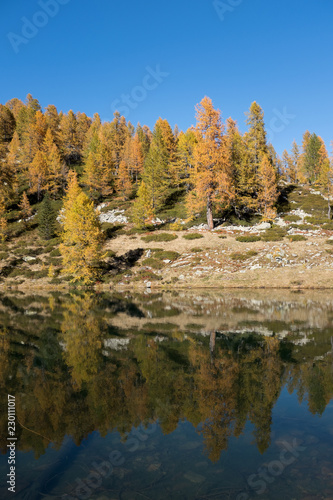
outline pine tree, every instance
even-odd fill
[[[153,211],[155,212],[161,208],[166,198],[166,190],[169,183],[168,172],[168,153],[163,140],[162,133],[159,127],[155,127],[151,144],[144,166],[142,178],[149,194],[151,197],[151,203]]]
[[[245,147],[245,155],[240,178],[240,188],[242,192],[246,194],[244,201],[247,206],[251,209],[255,209],[259,184],[258,173],[262,159],[265,155],[271,162],[270,154],[267,143],[267,137],[265,129],[264,117],[264,113],[261,107],[255,102],[253,102],[247,115],[247,124],[249,128],[248,132],[244,135]]]
[[[40,237],[44,240],[48,240],[52,238],[55,232],[56,216],[52,206],[49,194],[50,193],[46,193],[38,211],[38,225],[39,233]]]
[[[64,203],[65,211],[64,210],[62,241],[60,248],[63,260],[63,272],[73,276],[72,281],[81,281],[85,284],[90,284],[98,277],[98,267],[101,256],[101,251],[102,233],[99,220],[95,210],[93,202],[89,200],[86,194],[81,191],[74,197],[74,192],[71,192],[73,186],[68,192]]]

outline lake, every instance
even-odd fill
[[[132,293],[61,293],[28,295],[11,291],[0,294],[0,306],[1,478],[0,499],[45,500],[57,499],[128,500],[215,500],[219,499],[308,500],[333,498],[333,295],[323,291],[296,293],[288,291],[220,291],[190,290],[186,292]],[[15,493],[8,491],[9,456],[8,447],[8,394],[15,397]]]

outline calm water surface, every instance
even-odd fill
[[[186,293],[130,294],[81,294],[28,296],[23,294],[0,295],[0,378],[1,414],[0,499],[33,500],[69,499],[119,500],[206,500],[229,499],[296,500],[333,499],[333,296],[323,292],[294,293],[286,292],[197,292]],[[16,397],[16,494],[8,492],[6,478],[9,467],[7,461],[7,394]]]

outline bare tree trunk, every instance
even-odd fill
[[[214,226],[213,220],[212,207],[212,202],[211,197],[209,194],[207,197],[207,222],[209,230],[212,230]]]

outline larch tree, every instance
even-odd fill
[[[192,178],[194,188],[190,198],[196,197],[196,205],[206,209],[208,227],[210,230],[214,228],[213,217],[213,208],[220,205],[228,206],[235,195],[231,172],[230,157],[223,136],[224,129],[221,119],[221,114],[219,110],[215,110],[211,100],[206,96],[196,108],[197,114],[196,113],[197,124],[196,128],[198,140],[194,150],[194,172]]]
[[[38,200],[40,200],[42,191],[43,191],[47,188],[48,174],[48,167],[45,155],[42,150],[38,150],[31,163],[29,166],[29,171],[28,173],[29,177],[30,193],[36,193]]]
[[[4,199],[1,193],[0,195],[0,239],[3,244],[7,238],[8,226],[6,215],[6,207]]]
[[[118,172],[118,177],[116,183],[116,188],[118,193],[120,194],[124,202],[128,199],[132,192],[133,188],[130,175],[129,172],[126,162],[123,160],[121,160]]]
[[[331,219],[331,205],[333,194],[333,165],[332,160],[330,161],[327,157],[323,162],[318,180],[318,184],[325,194],[327,198],[328,207],[328,211],[327,213],[328,219]]]
[[[272,219],[277,216],[274,207],[278,197],[276,173],[271,163],[267,157],[263,157],[260,164],[258,173],[259,179],[258,200],[259,208],[264,217],[268,219]]]
[[[31,217],[32,213],[32,209],[27,195],[26,191],[24,191],[19,206],[20,210],[20,214],[22,218],[24,225],[27,226],[27,220]]]
[[[101,255],[102,233],[100,222],[93,203],[84,192],[80,190],[79,194],[73,197],[74,193],[69,190],[64,203],[64,211],[62,219],[63,229],[61,237],[60,251],[62,255],[63,263],[63,272],[72,276],[72,282],[80,281],[85,284],[90,284],[98,278],[99,271],[98,268]]]
[[[143,227],[153,219],[155,213],[152,204],[152,199],[151,194],[144,181],[141,181],[138,190],[137,197],[134,202],[132,206],[132,219],[134,223],[137,227]]]
[[[67,167],[65,163],[61,158],[60,153],[57,147],[50,129],[48,129],[42,146],[46,165],[47,175],[47,189],[54,198],[61,190],[63,190],[67,172],[68,171]]]

